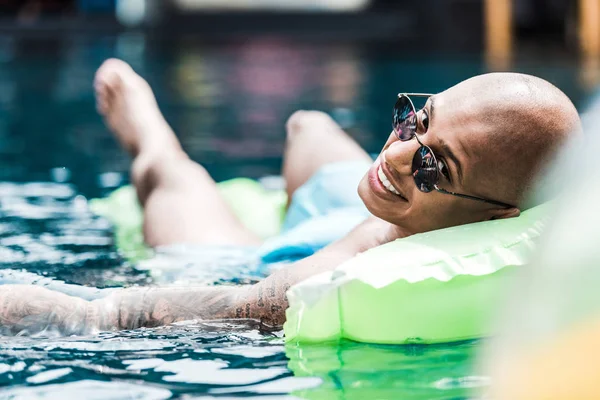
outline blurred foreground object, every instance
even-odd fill
[[[600,56],[600,0],[579,0],[579,37],[582,54],[586,57],[592,57],[596,58]]]
[[[531,354],[520,357],[508,373],[499,380],[495,381],[496,386],[494,399],[530,400],[587,400],[600,399],[600,321],[589,322],[575,327],[560,335],[555,339],[541,342]]]
[[[371,0],[287,0],[283,1],[279,0],[173,0],[173,3],[182,9],[187,10],[251,10],[255,9],[290,10],[323,11],[354,11],[361,10],[370,4]]]
[[[486,0],[484,9],[485,31],[485,54],[488,65],[491,70],[505,70],[509,68],[512,54],[513,40],[512,1],[508,0]]]
[[[500,321],[502,335],[492,341],[484,357],[485,366],[492,375],[494,384],[491,398],[516,400],[561,399],[600,399],[600,276],[600,247],[597,242],[600,235],[600,213],[598,209],[600,194],[600,171],[595,167],[597,154],[600,149],[600,136],[597,132],[600,121],[599,104],[595,104],[584,125],[586,135],[583,143],[565,150],[546,180],[564,189],[555,203],[555,217],[540,244],[540,250],[531,266],[525,269],[511,292],[509,303]]]
[[[579,47],[582,54],[582,72],[581,77],[584,84],[591,87],[597,86],[600,81],[600,0],[579,0],[578,15],[578,19],[579,23],[578,30]]]

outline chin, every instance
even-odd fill
[[[381,199],[380,199],[372,193],[365,178],[362,179],[358,187],[358,194],[366,208],[372,215],[385,221],[393,224],[398,225],[397,217],[392,216],[385,212],[389,206],[382,203]]]

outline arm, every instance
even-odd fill
[[[288,305],[285,294],[290,286],[316,274],[333,269],[354,255],[386,240],[380,220],[368,220],[342,239],[319,252],[273,274],[255,285],[234,287],[226,286],[186,288],[134,288],[117,291],[105,298],[90,302],[35,286],[9,285],[0,286],[0,325],[4,332],[15,334],[25,330],[29,333],[35,333],[47,327],[54,327],[64,334],[83,334],[112,329],[134,329],[140,327],[155,327],[179,321],[198,319],[210,320],[219,319],[254,319],[269,327],[280,327],[285,321],[285,311]]]
[[[33,285],[1,285],[0,290],[0,334],[33,334],[46,330],[55,330],[64,335],[89,334],[100,331],[118,329],[134,329],[140,327],[151,327],[163,325],[178,321],[197,319],[225,319],[232,318],[232,308],[239,296],[245,291],[245,287],[154,288],[134,288],[119,290],[102,299],[89,301]]]
[[[199,319],[207,320],[224,319],[256,319],[267,327],[280,327],[285,320],[285,311],[287,307],[286,291],[292,285],[309,276],[327,270],[341,262],[341,258],[324,252],[316,254],[277,272],[255,285],[239,286],[153,288],[131,288],[116,291],[105,298],[91,302],[33,285],[0,285],[0,333],[5,334],[32,334],[48,329],[54,329],[64,335],[89,334],[106,330],[161,326],[180,321]]]

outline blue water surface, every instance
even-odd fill
[[[159,328],[105,333],[87,337],[59,337],[50,330],[37,336],[0,337],[0,385],[4,386],[0,399],[63,398],[79,396],[89,399],[149,398],[154,399],[176,398],[185,394],[206,395],[221,398],[233,396],[256,397],[291,395],[307,398],[397,398],[402,395],[408,398],[461,398],[473,389],[487,386],[487,378],[471,375],[470,363],[476,342],[441,346],[379,346],[348,342],[313,345],[285,344],[281,332],[263,332],[252,321],[191,323]],[[113,245],[111,224],[88,211],[86,199],[67,184],[47,183],[12,184],[4,183],[0,185],[2,204],[0,218],[0,283],[20,283],[40,285],[90,299],[104,295],[96,287],[107,289],[122,286],[155,284],[157,280],[146,265],[129,264]],[[260,279],[259,274],[223,267],[219,269],[222,284],[227,283],[226,276],[236,281],[240,274],[250,281]],[[211,275],[196,274],[196,278],[211,284]],[[164,284],[164,273],[157,279]]]

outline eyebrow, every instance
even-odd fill
[[[462,167],[458,159],[446,142],[440,138],[439,142],[442,149],[447,156],[449,158],[450,158],[455,165],[457,171],[458,179],[462,186],[463,180],[463,176]]]
[[[434,108],[435,100],[434,96],[430,96],[432,97],[429,97],[429,103],[430,105],[429,110],[429,114],[428,116],[430,120],[430,124],[434,123],[433,122]]]

